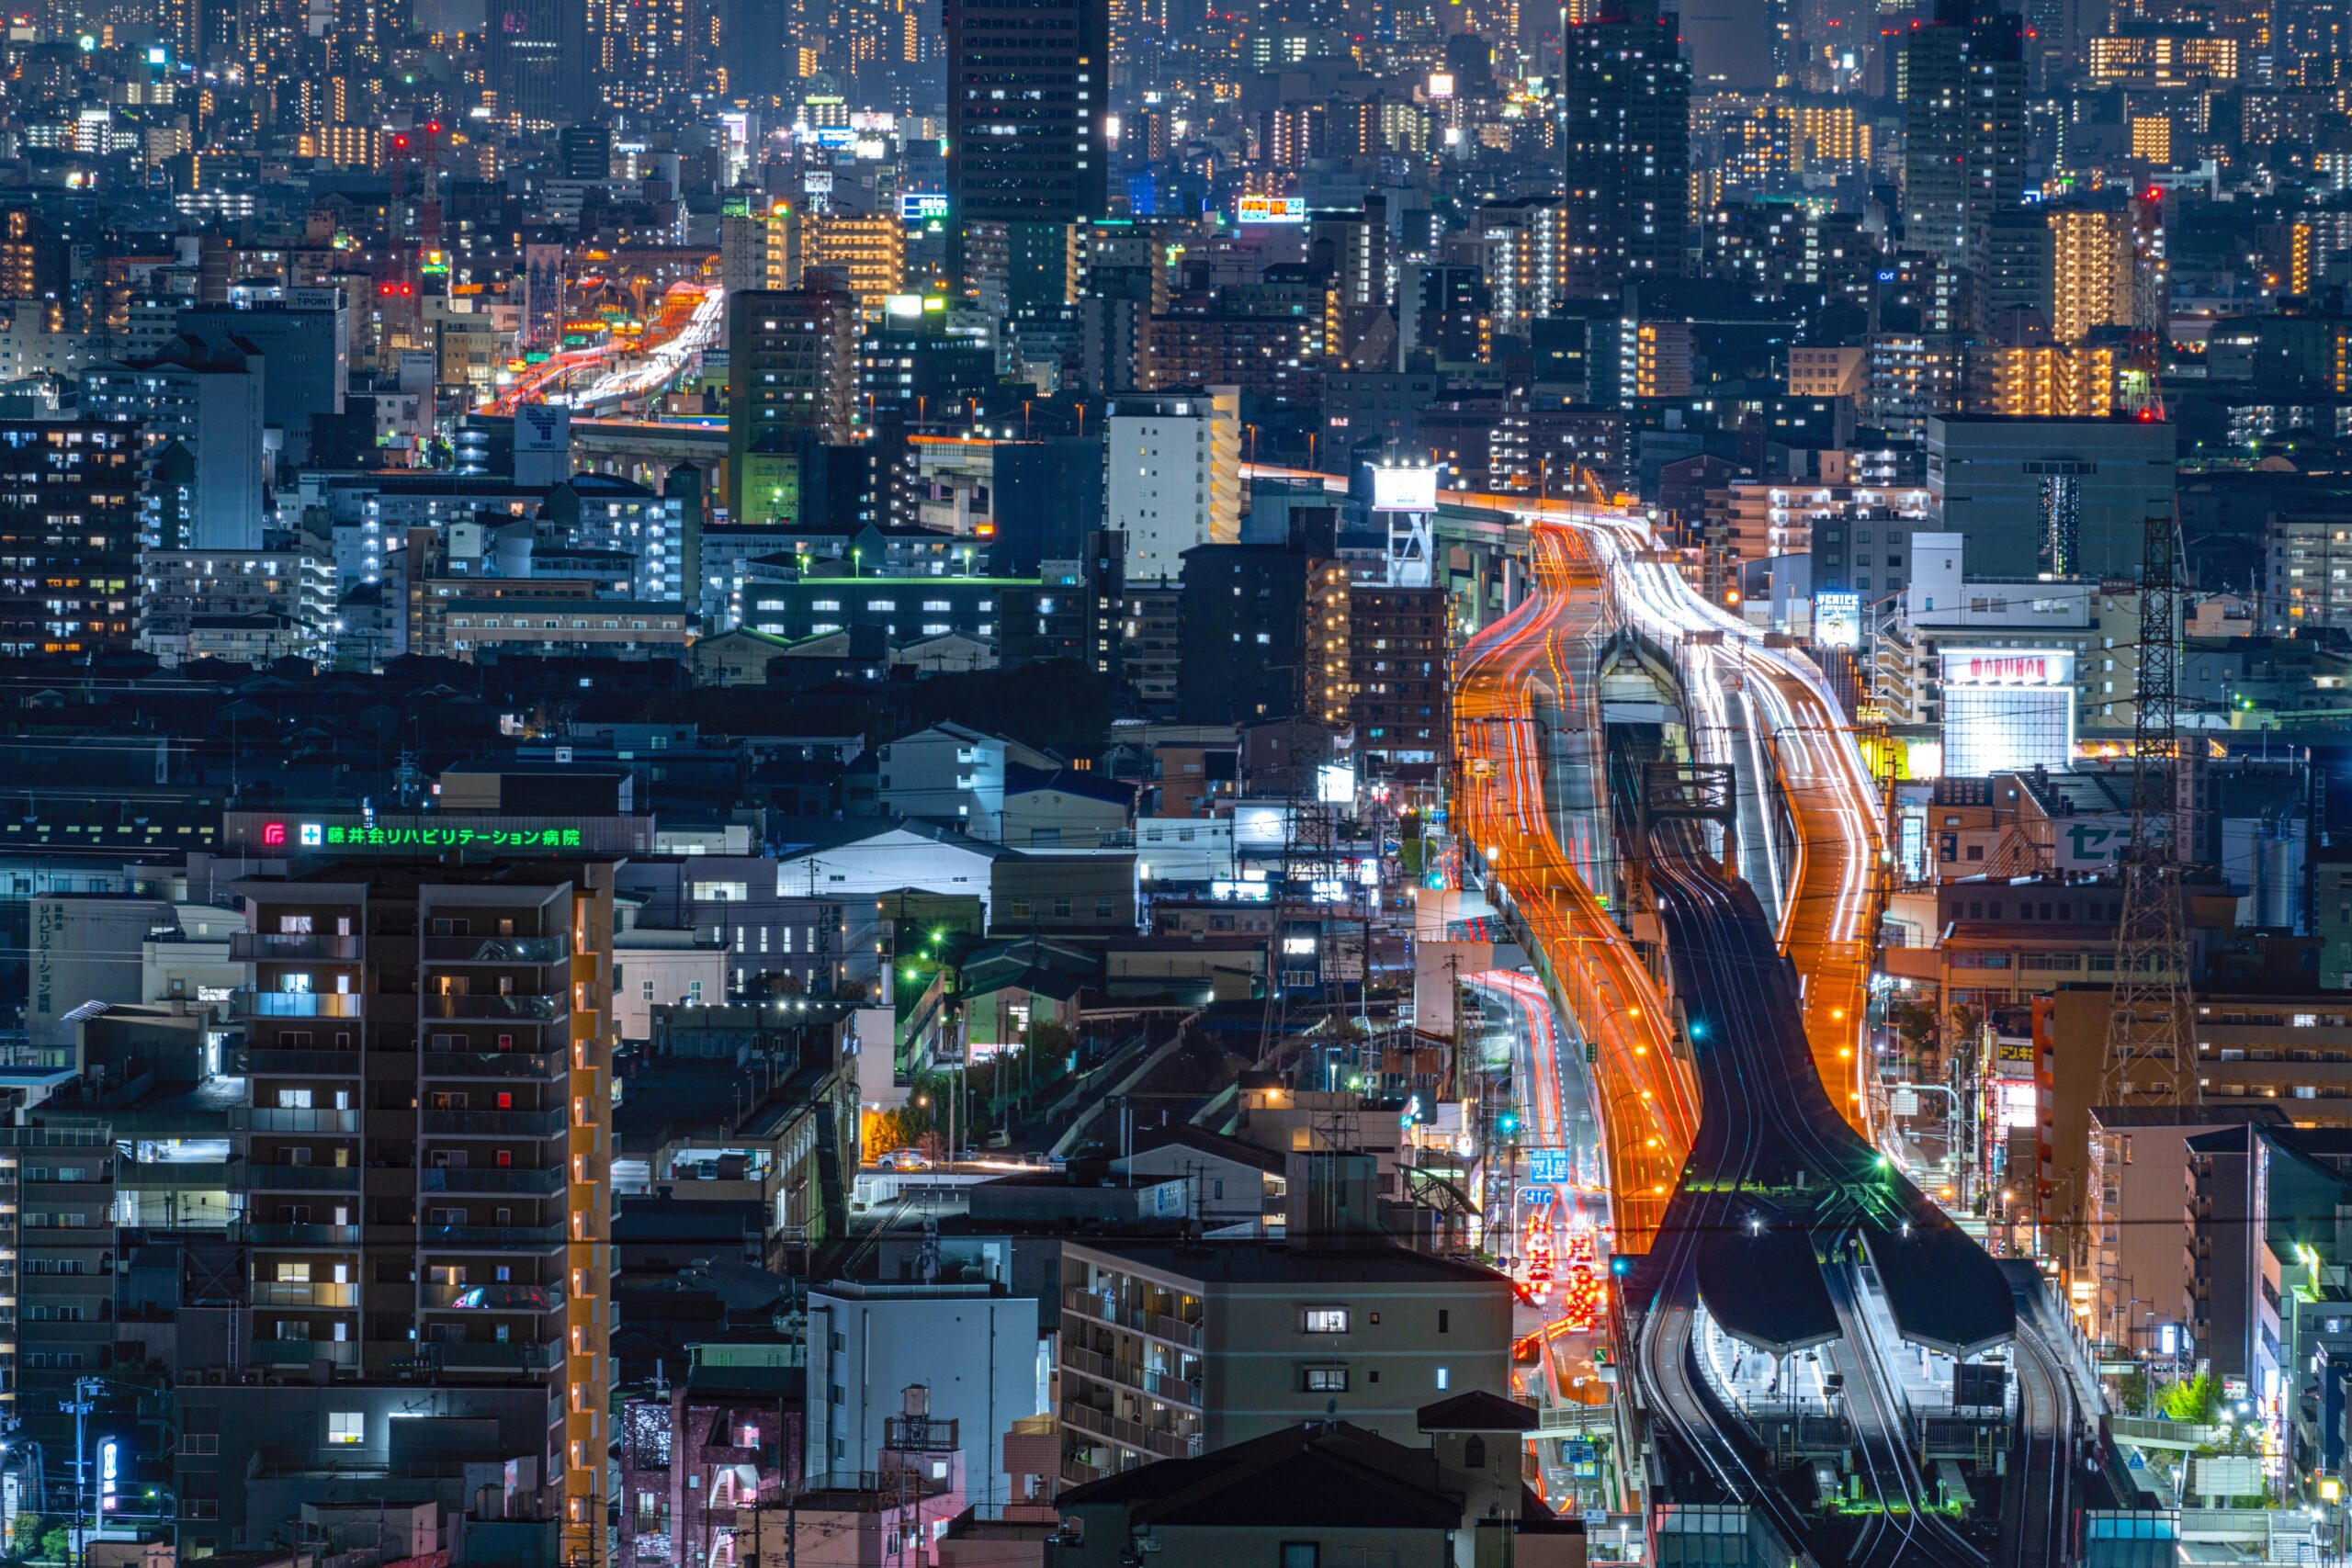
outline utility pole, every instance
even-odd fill
[[[2193,847],[2184,836],[2184,810],[2192,807],[2189,767],[2178,725],[2179,536],[2176,521],[2167,513],[2146,520],[2141,581],[2138,693],[2135,706],[2131,827],[2124,856],[2124,882],[2103,1088],[2106,1104],[2178,1104],[2197,1098],[2190,1038],[2188,947],[2183,922],[2181,864]]]
[[[95,1408],[94,1395],[98,1388],[97,1379],[79,1378],[73,1384],[74,1397],[60,1404],[61,1411],[74,1416],[75,1424],[74,1460],[74,1509],[75,1526],[72,1534],[79,1538],[78,1551],[72,1553],[86,1565],[88,1543],[97,1529],[96,1512],[103,1500],[93,1497],[93,1521],[86,1530],[82,1522],[81,1509],[84,1498],[86,1458],[85,1418]]]

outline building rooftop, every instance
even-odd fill
[[[1309,1283],[1408,1283],[1419,1281],[1510,1289],[1509,1278],[1483,1266],[1417,1252],[1390,1244],[1385,1237],[1366,1237],[1370,1245],[1324,1247],[1294,1246],[1284,1242],[1251,1239],[1228,1242],[1170,1243],[1110,1240],[1076,1243],[1084,1250],[1164,1274],[1210,1282],[1250,1284]]]

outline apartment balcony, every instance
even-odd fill
[[[1188,1458],[1195,1455],[1198,1438],[1172,1429],[1150,1427],[1114,1415],[1079,1401],[1066,1400],[1060,1409],[1066,1425],[1084,1434],[1163,1458]]]
[[[429,1342],[417,1347],[421,1358],[428,1356],[445,1370],[544,1373],[561,1366],[563,1359],[560,1343]]]
[[[560,1110],[531,1111],[426,1111],[422,1113],[423,1131],[427,1134],[499,1136],[534,1138],[555,1137],[565,1131],[567,1114]]]
[[[359,955],[359,939],[355,936],[328,934],[241,931],[231,934],[230,956],[232,961],[262,963],[321,961],[356,961]]]
[[[569,934],[543,937],[426,936],[421,943],[421,958],[431,964],[473,964],[515,965],[543,965],[568,962],[572,955]]]
[[[255,1307],[304,1307],[351,1308],[356,1306],[358,1287],[356,1282],[318,1281],[301,1282],[262,1280],[252,1284],[252,1304]]]
[[[350,1224],[238,1222],[231,1226],[229,1238],[256,1247],[279,1247],[309,1249],[356,1247],[360,1243],[361,1226]]]
[[[562,1076],[570,1067],[562,1054],[516,1051],[474,1053],[429,1051],[421,1054],[420,1076],[426,1077],[547,1079]]]
[[[231,1071],[243,1076],[358,1077],[362,1070],[362,1054],[356,1050],[332,1050],[307,1048],[249,1047],[233,1050],[230,1055]]]
[[[1156,1399],[1200,1409],[1204,1399],[1199,1385],[1176,1375],[1151,1370],[1136,1363],[1122,1361],[1081,1348],[1065,1345],[1060,1360],[1065,1369],[1096,1380],[1142,1392]]]
[[[565,1224],[560,1222],[540,1226],[477,1226],[442,1225],[424,1227],[417,1234],[417,1250],[484,1250],[542,1249],[564,1245],[567,1239]]]
[[[98,1223],[78,1225],[40,1224],[24,1224],[18,1227],[18,1239],[27,1248],[50,1249],[77,1247],[112,1248],[117,1234],[111,1221],[101,1216]],[[27,1274],[26,1279],[38,1280],[43,1276]]]
[[[247,1162],[231,1171],[231,1184],[249,1190],[266,1191],[285,1190],[356,1193],[361,1186],[359,1168],[327,1165],[259,1164]]]
[[[116,1186],[120,1189],[146,1190],[209,1188],[226,1189],[233,1185],[232,1177],[241,1173],[234,1162],[207,1161],[171,1161],[140,1162],[124,1160],[118,1166]]]
[[[251,987],[239,987],[231,992],[228,1010],[230,1016],[238,1018],[287,1019],[356,1019],[360,1014],[360,996],[343,993],[258,990]]]
[[[352,1341],[322,1341],[304,1339],[255,1339],[249,1348],[249,1359],[254,1364],[264,1366],[307,1366],[318,1360],[326,1360],[336,1366],[356,1369],[359,1364],[359,1345]]]
[[[422,1306],[432,1309],[496,1312],[545,1313],[562,1309],[567,1299],[562,1285],[538,1285],[508,1281],[451,1284],[427,1281],[419,1287]]]
[[[565,995],[431,994],[419,998],[419,1014],[425,1019],[548,1022],[569,1016],[570,1001]]]
[[[318,1133],[350,1134],[359,1131],[359,1113],[356,1110],[286,1107],[234,1107],[230,1111],[229,1124],[232,1129],[267,1133],[313,1134]]]
[[[1074,1288],[1065,1290],[1063,1303],[1065,1309],[1078,1314],[1162,1338],[1196,1350],[1202,1346],[1200,1324],[1136,1308],[1122,1306],[1091,1292]]]
[[[538,1168],[476,1168],[462,1167],[427,1168],[419,1170],[418,1190],[426,1193],[504,1193],[549,1196],[563,1192],[569,1185],[569,1172],[561,1167]]]

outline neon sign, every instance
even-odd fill
[[[323,848],[431,850],[483,847],[497,849],[575,849],[583,847],[582,831],[577,828],[371,827],[303,823],[296,825],[300,845]],[[282,847],[288,843],[288,823],[274,821],[262,825],[262,845]]]

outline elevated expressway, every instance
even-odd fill
[[[2084,1413],[2048,1342],[1991,1261],[1870,1146],[1865,1134],[1862,1034],[1882,840],[1876,793],[1833,696],[1815,666],[1697,596],[1624,512],[1459,494],[1450,503],[1507,510],[1524,529],[1532,592],[1467,647],[1458,665],[1457,728],[1464,829],[1538,957],[1552,993],[1596,1044],[1621,1247],[1647,1250],[1620,1296],[1629,1395],[1650,1415],[1655,1501],[1729,1506],[1762,1557],[1788,1551],[1826,1562],[1957,1564],[2062,1561]],[[1559,737],[1595,724],[1592,650],[1613,616],[1677,671],[1690,761],[1730,763],[1787,821],[1742,857],[1753,879],[1779,894],[1776,915],[1718,864],[1723,850],[1698,823],[1661,823],[1643,852],[1685,1030],[1671,1030],[1658,988],[1589,886],[1597,852],[1572,825],[1563,844],[1546,773]],[[1998,1538],[1964,1539],[1917,1461],[1932,1446],[1897,1365],[1914,1340],[1961,1360],[2007,1342],[2017,1381],[2015,1419],[1992,1424],[2010,1443]],[[1706,1379],[1692,1344],[1700,1319],[1781,1358],[1807,1345],[1835,1374],[1850,1483],[1868,1490],[1865,1508],[1824,1496],[1802,1507],[1731,1393]],[[1871,1327],[1880,1295],[1900,1337]]]
[[[1544,761],[1559,728],[1575,726],[1597,744],[1600,715],[1589,659],[1606,608],[1602,574],[1584,538],[1565,529],[1544,529],[1531,543],[1540,590],[1472,641],[1456,667],[1456,754],[1467,760],[1456,802],[1465,840],[1486,861],[1490,895],[1521,923],[1554,1001],[1595,1050],[1595,1084],[1601,1106],[1618,1248],[1647,1250],[1697,1132],[1698,1102],[1688,1062],[1676,1057],[1668,1014],[1657,985],[1622,935],[1589,879],[1597,848],[1574,828],[1566,844],[1557,833]]]

